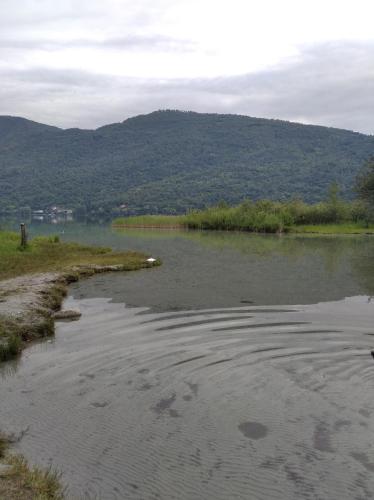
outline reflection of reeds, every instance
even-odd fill
[[[158,215],[145,215],[143,216],[125,217],[116,219],[113,223],[113,227],[121,227],[128,228],[132,227],[141,228],[154,228],[158,229],[163,228],[179,228],[184,226],[183,222],[184,216]]]
[[[206,247],[234,250],[253,258],[266,258],[272,255],[282,255],[292,260],[318,256],[322,259],[321,263],[326,273],[332,273],[340,266],[344,266],[347,274],[352,273],[352,279],[357,279],[368,294],[373,294],[374,268],[374,238],[370,236],[358,235],[337,235],[301,234],[291,233],[280,235],[269,234],[263,235],[248,232],[208,231],[178,229],[167,231],[134,228],[124,230],[119,228],[115,229],[105,226],[77,223],[72,223],[63,238],[90,243],[94,242],[114,246],[118,248],[124,247],[131,248],[143,247],[151,250],[152,241],[164,241],[168,244],[178,240],[187,240]],[[48,232],[52,230],[51,225],[39,225],[38,231]]]
[[[352,264],[352,270],[355,276],[357,276],[360,282],[368,295],[373,296],[374,294],[374,242],[371,241],[371,238],[366,238],[367,243],[366,245],[356,249],[356,251],[353,255],[351,260]]]
[[[129,230],[115,229],[116,234],[136,239],[151,240],[164,240],[169,241],[179,239],[184,239],[206,247],[221,249],[235,250],[253,259],[265,259],[272,256],[281,255],[293,261],[318,257],[322,258],[322,264],[326,273],[333,273],[341,266],[345,267],[347,273],[352,272],[368,294],[374,294],[374,238],[369,236],[345,235],[296,234],[290,233],[286,235],[260,234],[242,232],[186,230],[164,231],[134,229]]]

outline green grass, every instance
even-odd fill
[[[0,231],[0,280],[11,278],[25,274],[36,273],[51,271],[63,271],[72,266],[93,264],[102,265],[121,264],[125,266],[127,270],[137,269],[141,267],[144,262],[145,256],[139,253],[133,252],[112,252],[110,248],[87,246],[74,243],[63,243],[54,237],[38,237],[30,241],[26,249],[22,250],[19,245],[20,241],[19,237],[16,233]]]
[[[60,482],[60,475],[51,469],[44,470],[38,467],[30,467],[26,460],[22,456],[9,454],[3,458],[3,462],[11,467],[8,473],[0,478],[0,498],[10,500],[62,500],[64,497],[64,489]]]
[[[184,216],[158,215],[144,215],[142,216],[138,216],[126,217],[118,218],[113,221],[113,226],[122,226],[145,227],[150,227],[148,228],[157,227],[165,228],[170,227],[178,227],[183,225]]]
[[[62,500],[64,497],[64,489],[60,482],[60,475],[51,469],[43,470],[38,467],[30,467],[26,460],[21,456],[8,453],[9,441],[4,435],[0,433],[0,463],[9,466],[9,471],[0,477],[0,498],[10,500]]]
[[[334,234],[374,234],[374,225],[367,225],[360,223],[345,223],[343,222],[338,224],[300,225],[296,225],[291,228],[291,232],[296,233],[301,233]]]

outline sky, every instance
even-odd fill
[[[175,109],[205,112],[239,114],[344,128],[374,135],[374,0],[136,0],[0,0],[0,115],[18,116],[62,127],[94,128],[160,109]]]

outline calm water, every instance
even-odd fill
[[[374,445],[371,438],[374,428],[374,363],[369,350],[374,347],[374,306],[370,298],[374,291],[374,237],[327,237],[259,236],[244,234],[113,231],[105,227],[66,225],[62,238],[144,251],[163,259],[162,267],[126,274],[100,275],[71,286],[65,308],[78,307],[83,317],[74,323],[58,323],[55,340],[31,346],[17,362],[3,364],[0,386],[0,428],[20,438],[16,448],[37,464],[56,466],[62,473],[71,498],[134,499],[368,499],[374,496]],[[60,228],[40,225],[31,229],[35,233],[59,232]]]

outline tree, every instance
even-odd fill
[[[356,184],[355,189],[359,196],[364,202],[366,206],[368,215],[368,221],[374,219],[374,155],[365,163],[363,170],[359,174],[356,179]]]

